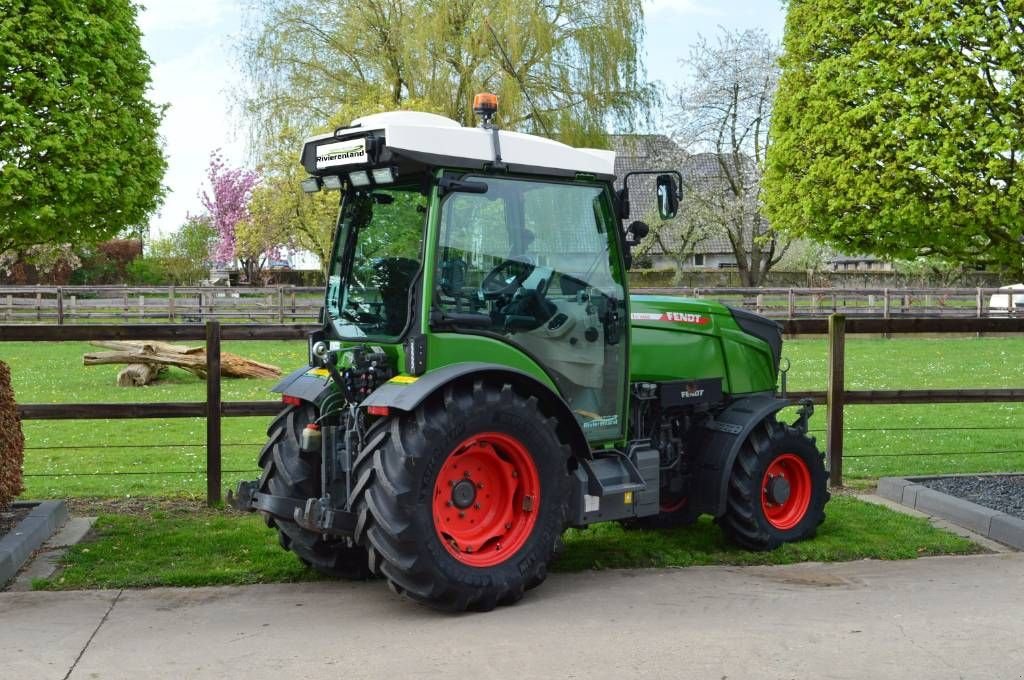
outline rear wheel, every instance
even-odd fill
[[[827,487],[827,476],[822,456],[811,439],[794,428],[777,422],[772,416],[755,429],[744,443],[736,459],[729,484],[726,513],[717,520],[725,534],[734,542],[746,548],[756,550],[771,550],[786,542],[797,541],[813,537],[825,517],[824,506],[830,496]]]
[[[356,464],[357,539],[369,550],[371,565],[386,577],[394,591],[435,608],[450,610],[487,610],[519,600],[526,590],[543,582],[566,523],[569,492],[568,447],[558,436],[556,419],[543,415],[538,399],[517,394],[510,385],[489,384],[478,380],[472,385],[446,387],[443,396],[434,396],[413,412],[379,422],[367,435],[367,443]]]
[[[289,406],[277,416],[268,429],[268,440],[259,459],[263,470],[259,490],[265,493],[302,500],[320,496],[320,456],[301,453],[300,436],[306,425],[315,420],[317,412],[310,403],[301,406]],[[268,526],[278,530],[280,546],[291,551],[307,566],[331,576],[350,579],[363,579],[371,576],[366,551],[359,546],[350,546],[339,540],[324,540],[320,534],[311,532],[290,521],[264,514]]]

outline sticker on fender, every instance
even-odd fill
[[[689,324],[696,325],[706,325],[710,323],[710,318],[699,314],[678,312],[649,313],[641,312],[634,312],[630,315],[632,321],[658,321]]]
[[[396,375],[387,382],[393,383],[404,384],[410,384],[415,382],[419,379],[415,376],[403,375]]]

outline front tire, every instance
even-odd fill
[[[717,520],[727,537],[740,546],[753,550],[771,550],[782,544],[812,538],[825,518],[824,507],[830,496],[827,486],[828,479],[822,456],[811,439],[793,427],[777,422],[774,417],[769,417],[755,429],[743,444],[737,456],[729,483],[726,513]]]
[[[566,523],[569,496],[568,447],[558,436],[556,419],[544,414],[536,397],[521,396],[510,386],[476,381],[471,385],[449,386],[413,411],[379,422],[367,435],[367,444],[356,463],[357,540],[368,549],[371,566],[386,577],[394,591],[434,608],[451,611],[484,610],[518,601],[526,590],[543,582]]]
[[[317,412],[312,404],[305,403],[301,406],[289,406],[277,416],[268,428],[268,440],[258,461],[263,470],[259,488],[260,492],[302,500],[320,496],[320,455],[310,456],[300,450],[300,435],[306,425],[316,420]],[[317,571],[333,577],[356,580],[370,578],[366,551],[362,547],[348,545],[343,540],[324,540],[320,534],[311,532],[290,521],[263,513],[268,527],[278,529],[280,546],[295,553],[303,564]]]

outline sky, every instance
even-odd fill
[[[169,105],[160,131],[169,165],[164,181],[169,190],[161,211],[151,220],[151,235],[161,236],[177,230],[189,215],[202,212],[199,194],[204,185],[206,167],[212,150],[221,149],[230,163],[241,166],[247,163],[245,123],[234,109],[231,93],[243,82],[234,46],[242,30],[244,0],[148,0],[138,16],[144,45],[153,62],[151,101]],[[685,57],[699,36],[713,37],[721,28],[732,30],[761,28],[776,40],[781,40],[785,15],[779,0],[644,0],[646,32],[644,51],[647,76],[668,86],[681,81],[679,59]]]

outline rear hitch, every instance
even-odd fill
[[[356,523],[356,514],[331,507],[329,496],[320,498],[308,498],[303,509],[296,506],[290,519],[303,528],[309,531],[326,535],[339,535],[350,536],[354,531]]]
[[[813,401],[809,397],[799,400],[800,408],[797,413],[799,417],[790,425],[802,434],[807,434],[809,427],[809,418],[813,415],[814,411]]]
[[[233,492],[229,489],[227,493],[226,501],[228,505],[238,510],[249,512],[255,511],[254,502],[254,496],[257,492],[257,482],[253,481],[243,481],[238,484],[237,492]]]

